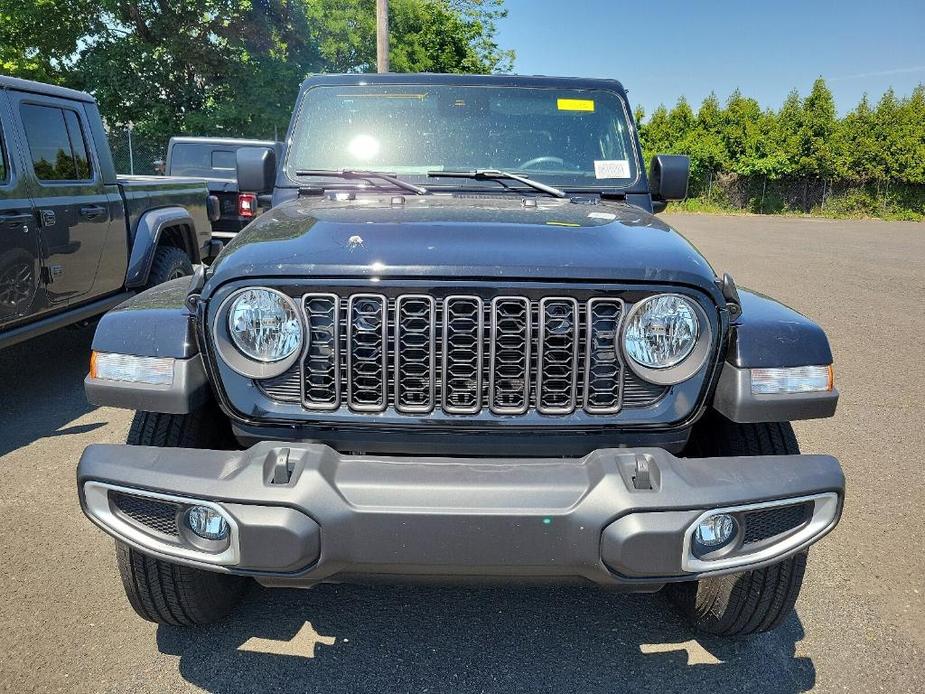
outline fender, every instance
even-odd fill
[[[827,337],[820,326],[796,311],[764,295],[739,288],[742,313],[732,325],[727,361],[739,368],[784,367],[814,365],[828,365],[832,363],[832,354]]]
[[[135,231],[125,284],[126,288],[136,288],[144,286],[147,282],[159,240],[164,229],[177,226],[186,227],[189,231],[183,233],[188,247],[192,254],[191,259],[193,264],[201,262],[199,245],[196,240],[195,233],[196,225],[189,212],[185,208],[176,206],[147,211],[141,216]]]
[[[103,316],[97,327],[92,344],[93,351],[146,357],[170,358],[174,360],[173,382],[166,386],[92,378],[90,374],[85,380],[85,390],[89,401],[97,405],[156,412],[183,414],[193,411],[207,401],[211,393],[196,338],[194,320],[185,303],[192,278],[182,277],[154,287],[131,298]]]
[[[829,417],[834,415],[839,395],[837,390],[821,392],[780,394],[753,394],[751,390],[751,368],[826,366],[833,363],[832,354],[827,337],[820,326],[796,311],[770,298],[755,292],[739,289],[742,313],[731,326],[728,349],[713,399],[713,407],[730,420],[741,423],[772,422]]]

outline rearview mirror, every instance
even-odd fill
[[[241,147],[236,152],[236,168],[239,191],[260,194],[272,192],[276,177],[276,153],[273,148],[263,147]]]
[[[651,161],[649,179],[650,189],[656,211],[662,211],[668,201],[684,199],[687,194],[690,163],[689,157],[681,155],[663,155],[655,155]]]

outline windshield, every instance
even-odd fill
[[[625,187],[637,178],[637,162],[623,100],[611,91],[513,87],[430,85],[371,85],[363,86],[318,86],[305,93],[287,161],[288,176],[297,180],[296,171],[304,169],[354,169],[392,172],[404,178],[426,180],[428,170],[463,171],[478,169],[495,169],[526,175],[554,186],[583,189]]]

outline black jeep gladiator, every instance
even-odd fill
[[[209,268],[141,294],[101,319],[86,387],[91,402],[137,410],[126,445],[92,445],[83,453],[77,473],[80,502],[89,519],[113,536],[125,590],[136,613],[153,622],[190,625],[218,620],[240,600],[248,584],[306,587],[321,582],[415,579],[583,581],[629,591],[666,590],[700,629],[725,636],[773,629],[790,613],[800,590],[809,547],[836,526],[845,497],[840,463],[826,455],[801,455],[789,420],[832,416],[836,407],[830,347],[820,327],[791,309],[717,275],[695,247],[652,214],[686,193],[689,162],[682,156],[656,156],[647,175],[625,91],[615,80],[413,74],[316,76],[303,83],[280,163],[272,147],[239,149],[236,164],[242,187],[272,196],[273,207],[238,234]]]
[[[139,290],[179,276],[192,274],[193,265],[212,253],[209,209],[215,217],[216,200],[210,202],[205,180],[117,176],[97,105],[90,94],[0,75],[0,348],[66,325],[78,323],[106,312]]]
[[[257,194],[253,191],[241,190],[238,185],[236,166],[236,152],[243,147],[277,147],[276,143],[271,141],[208,137],[177,137],[170,138],[164,170],[168,176],[189,176],[205,178],[210,192],[218,199],[220,207],[220,217],[212,223],[213,237],[226,242],[258,215],[260,207]]]

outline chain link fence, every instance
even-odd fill
[[[117,174],[151,175],[162,173],[158,168],[158,164],[166,159],[167,142],[156,141],[140,137],[129,128],[112,129],[108,132],[108,136]]]
[[[790,179],[772,180],[758,176],[743,176],[736,174],[710,172],[699,180],[691,180],[689,197],[728,208],[766,214],[793,212],[840,215],[856,214],[877,216],[909,214],[913,217],[925,214],[925,186],[890,182],[859,184],[812,177]]]

